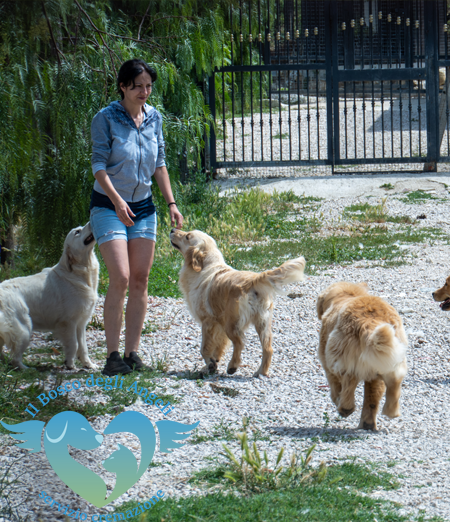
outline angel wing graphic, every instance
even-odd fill
[[[105,469],[116,472],[116,484],[108,499],[106,485],[102,478],[73,459],[69,454],[68,445],[83,450],[95,449],[103,443],[103,436],[96,432],[84,416],[78,413],[65,411],[54,416],[44,429],[45,423],[41,421],[27,421],[12,426],[0,421],[3,427],[10,431],[13,438],[25,441],[17,446],[27,449],[32,453],[41,451],[41,436],[44,431],[44,448],[48,461],[61,480],[76,493],[97,507],[102,507],[119,497],[137,482],[147,469],[152,460],[156,447],[156,432],[152,423],[144,414],[133,411],[127,411],[120,414],[111,421],[104,431],[104,435],[124,432],[133,433],[140,439],[141,453],[139,467],[133,453],[122,445],[105,461]],[[159,450],[168,453],[184,445],[178,442],[189,437],[190,432],[198,426],[199,422],[189,425],[167,420],[155,422],[159,435]]]

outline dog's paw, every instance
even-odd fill
[[[217,371],[218,365],[218,361],[211,357],[208,365],[208,369],[210,373],[214,373]]]
[[[71,361],[66,360],[64,363],[67,369],[71,370],[75,369],[75,364],[73,360]]]
[[[94,370],[98,370],[99,366],[98,365],[93,363],[93,362],[89,360],[85,362],[84,361],[83,366],[84,368],[88,368]]]
[[[349,416],[355,411],[355,407],[349,409],[343,408],[339,408],[338,411],[341,416],[345,418]]]
[[[378,431],[377,428],[376,422],[373,422],[361,421],[358,427],[358,429],[361,429],[373,431]]]

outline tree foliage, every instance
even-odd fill
[[[176,177],[181,152],[187,151],[192,162],[197,161],[210,123],[210,115],[201,89],[204,78],[222,63],[226,18],[229,8],[228,1],[217,2],[152,0],[102,0],[94,2],[85,0],[0,1],[0,116],[3,126],[0,136],[0,238],[5,248],[15,226],[20,225],[27,248],[47,263],[55,262],[60,255],[62,243],[68,230],[87,221],[90,194],[93,182],[90,166],[90,124],[97,111],[118,97],[115,84],[117,71],[123,61],[137,57],[143,58],[157,70],[159,76],[150,102],[163,114],[168,167],[172,177]]]

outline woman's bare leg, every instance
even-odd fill
[[[155,242],[151,240],[143,238],[135,238],[128,241],[128,255],[130,275],[129,278],[129,292],[125,318],[126,327],[125,342],[125,354],[128,358],[130,352],[137,352],[140,340],[148,302],[148,282],[149,274],[153,261],[155,246]]]
[[[109,276],[109,285],[104,305],[104,319],[105,333],[107,344],[107,356],[109,357],[113,351],[119,351],[119,341],[122,323],[123,308],[129,281],[129,269],[128,248],[127,241],[121,239],[106,242],[100,245],[99,248],[106,265]]]

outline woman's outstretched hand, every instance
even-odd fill
[[[171,205],[169,208],[170,217],[171,221],[171,226],[173,227],[176,223],[176,228],[181,229],[183,225],[183,221],[184,219],[182,215],[179,211],[176,205]]]

